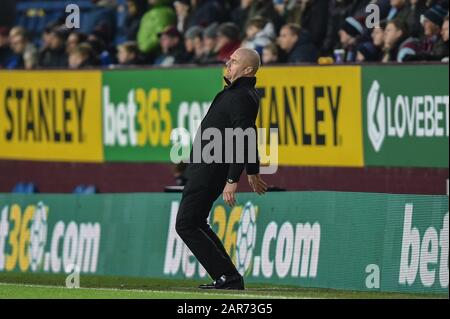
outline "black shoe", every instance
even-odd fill
[[[244,290],[244,283],[243,278],[241,275],[237,274],[238,275],[230,275],[232,276],[223,275],[218,279],[212,283],[210,284],[203,284],[198,287],[201,289],[214,289],[235,290]]]

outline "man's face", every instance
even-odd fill
[[[71,33],[68,38],[66,44],[67,52],[69,52],[73,49],[79,44],[78,41],[78,36],[76,34],[72,33]]]
[[[441,32],[442,39],[445,41],[448,41],[449,39],[449,21],[447,20],[445,21],[444,21]]]
[[[160,42],[161,48],[163,53],[167,53],[174,47],[178,45],[179,39],[176,37],[172,37],[168,35],[164,34],[162,36],[161,34]]]
[[[133,16],[137,14],[137,10],[136,5],[133,1],[127,1],[126,4],[127,4],[127,8],[128,14],[129,16]]]
[[[391,6],[396,8],[400,8],[405,4],[405,0],[391,0],[390,2]]]
[[[181,2],[177,1],[174,2],[174,6],[176,13],[176,15],[179,17],[185,17],[188,15],[189,7],[189,6]]]
[[[440,29],[439,26],[438,26],[429,20],[430,19],[425,18],[423,22],[424,32],[425,36],[432,36],[440,33]]]
[[[57,49],[62,46],[63,43],[61,38],[60,38],[56,35],[53,33],[50,34],[49,43],[49,47],[52,49]]]
[[[263,64],[267,64],[273,62],[277,62],[277,56],[273,54],[273,52],[269,49],[265,49],[267,48],[263,49],[262,60]]]
[[[214,51],[217,44],[216,40],[215,38],[205,37],[203,42],[204,46],[205,52],[212,52]]]
[[[289,28],[290,27],[283,27],[280,32],[280,36],[278,38],[278,43],[281,49],[287,52],[289,52],[294,46],[298,39],[298,36],[293,33]]]
[[[117,55],[118,60],[120,64],[125,64],[134,59],[135,57],[134,53],[128,51],[123,47],[119,47]]]
[[[16,36],[11,37],[10,44],[12,50],[17,54],[21,54],[24,52],[26,45],[26,43],[23,37],[19,35],[14,35]]]
[[[230,43],[230,39],[226,36],[222,34],[218,34],[216,42],[216,51],[218,51],[222,48],[229,43]]]
[[[249,65],[247,65],[242,57],[242,55],[239,50],[237,50],[231,55],[229,60],[226,63],[227,72],[227,76],[228,80],[232,82],[238,78],[242,76],[247,74]]]
[[[391,49],[397,41],[397,40],[401,38],[402,34],[402,31],[397,29],[394,24],[390,23],[386,26],[386,28],[384,34],[384,38],[385,48]]]
[[[379,27],[375,27],[372,32],[371,37],[372,35],[373,44],[378,47],[383,47],[384,41],[384,31],[383,29]]]
[[[341,45],[343,48],[347,48],[352,45],[356,42],[356,39],[343,30],[339,30],[339,37]]]
[[[251,25],[246,28],[246,37],[250,39],[254,37],[260,30],[261,29],[258,29],[255,25]]]
[[[185,39],[184,43],[186,52],[190,53],[194,51],[194,40],[190,38],[185,38]]]

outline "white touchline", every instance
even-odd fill
[[[95,288],[79,287],[81,288],[71,289],[70,290],[89,290],[110,291],[136,292],[162,293],[168,293],[191,294],[201,295],[232,296],[243,297],[265,299],[265,298],[272,299],[323,299],[325,298],[302,297],[291,297],[271,295],[260,295],[248,294],[220,293],[216,293],[196,292],[194,291],[190,292],[173,290],[175,291],[163,290],[154,290],[132,289],[104,288]],[[46,285],[18,284],[13,283],[0,283],[0,286],[18,286],[34,288],[56,288],[69,290],[68,288],[62,286]],[[167,299],[165,298],[157,298],[160,299]],[[274,290],[277,288],[273,288]]]

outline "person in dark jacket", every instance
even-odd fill
[[[233,53],[227,63],[227,86],[214,99],[197,132],[190,156],[190,162],[187,169],[187,183],[184,188],[176,221],[175,229],[185,243],[214,281],[212,284],[206,284],[198,287],[204,289],[244,289],[244,282],[219,238],[212,230],[207,221],[208,216],[214,202],[223,193],[223,200],[232,207],[236,202],[235,195],[240,177],[245,167],[249,183],[253,190],[259,194],[264,194],[268,187],[259,174],[259,163],[256,139],[256,128],[255,124],[259,107],[259,96],[255,88],[256,80],[255,76],[260,64],[259,54],[252,49],[240,48]],[[206,158],[204,154],[211,155],[207,148],[211,143],[216,142],[215,137],[205,138],[207,130],[216,130],[225,138],[225,143],[221,143],[217,157],[215,147],[213,158]],[[225,131],[230,129],[234,130],[239,129],[255,134],[248,134],[247,140],[242,136],[245,141],[229,138],[231,143],[227,143]],[[244,154],[235,154],[235,146],[242,141],[244,145]],[[238,156],[243,155],[243,161],[239,162],[234,159],[230,160],[224,160],[230,153]],[[232,145],[232,151],[226,153],[222,151]]]
[[[278,39],[278,43],[280,47],[286,54],[286,63],[315,63],[318,57],[318,53],[310,35],[306,30],[302,30],[297,24],[287,24],[281,28],[280,35]]]
[[[416,55],[419,49],[419,44],[418,40],[409,36],[408,27],[403,21],[394,19],[388,22],[385,29],[384,44],[384,54],[382,62],[403,62],[408,59],[412,56]]]
[[[4,27],[0,27],[0,69],[5,68],[13,57],[13,52],[10,47],[9,44],[9,32],[8,28]]]
[[[42,51],[41,52],[39,58],[39,66],[44,68],[48,67],[53,68],[64,68],[68,66],[68,58],[65,46],[66,34],[64,30],[55,28],[50,32],[49,39],[49,46]]]
[[[141,19],[144,14],[147,10],[147,0],[126,0],[127,8],[127,15],[125,21],[125,27],[124,33],[126,40],[131,41],[135,41],[136,39],[140,24]]]

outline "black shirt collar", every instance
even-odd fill
[[[233,82],[231,83],[225,76],[224,79],[227,85],[225,86],[226,88],[239,87],[254,87],[256,83],[256,77],[241,77],[237,79]]]

